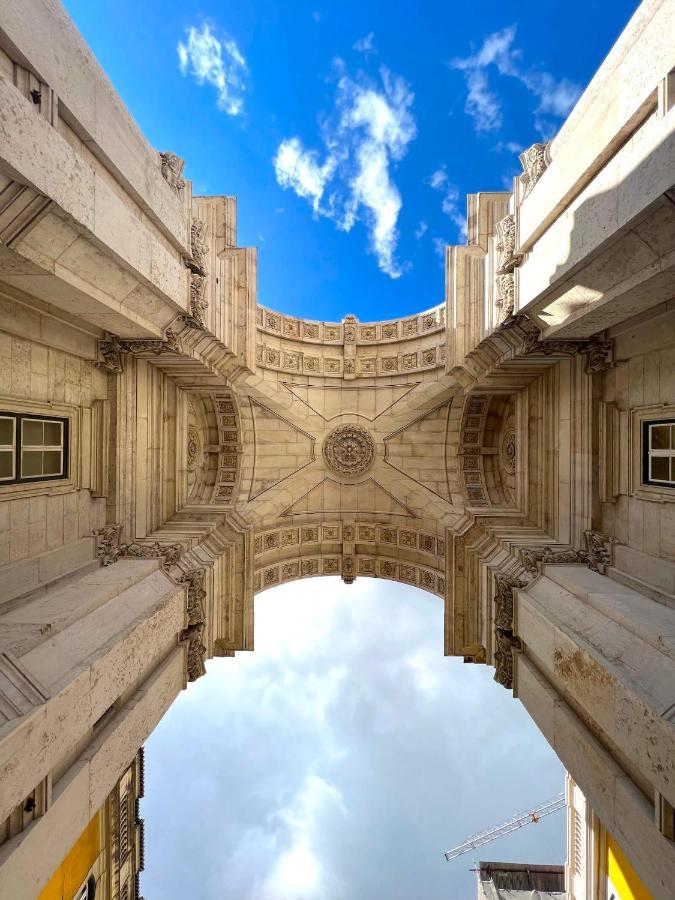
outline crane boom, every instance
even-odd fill
[[[516,815],[501,825],[488,829],[473,836],[445,853],[446,860],[450,860],[533,822],[537,822],[543,817],[551,814],[566,806],[565,796],[561,793],[556,797],[528,810]]]

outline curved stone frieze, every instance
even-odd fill
[[[342,475],[351,476],[362,474],[368,470],[372,464],[375,454],[375,447],[373,439],[368,430],[358,424],[348,424],[336,427],[327,435],[323,447],[324,458],[329,468]]]

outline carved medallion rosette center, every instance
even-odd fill
[[[358,475],[366,471],[372,464],[375,453],[375,447],[373,439],[369,432],[361,426],[353,424],[337,426],[326,437],[323,447],[323,455],[328,466],[339,474],[350,476]]]

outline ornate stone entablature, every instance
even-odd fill
[[[171,328],[166,328],[165,339],[131,340],[123,340],[111,333],[106,333],[105,337],[97,344],[100,358],[96,365],[114,374],[121,374],[124,370],[124,354],[131,353],[137,355],[149,353],[158,356],[169,353],[182,354],[182,346],[180,338]]]
[[[327,435],[323,447],[324,458],[329,468],[342,475],[351,476],[359,475],[367,471],[373,463],[375,452],[375,447],[373,439],[368,430],[359,425],[352,424],[338,426]]]
[[[346,316],[342,323],[335,323],[301,320],[258,306],[256,313],[258,340],[256,350],[256,363],[262,368],[296,374],[316,375],[331,378],[357,379],[376,376],[394,376],[443,367],[446,358],[445,306],[441,305],[417,315],[402,319],[362,323],[353,315]]]

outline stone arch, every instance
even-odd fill
[[[254,569],[253,590],[257,593],[274,586],[303,578],[323,575],[340,576],[347,584],[359,576],[392,580],[418,587],[440,597],[445,597],[445,538],[419,527],[381,522],[346,522],[330,520],[319,523],[296,524],[266,529],[256,534],[254,545]]]
[[[519,445],[517,416],[518,412],[518,395],[507,391],[475,390],[467,394],[462,411],[459,433],[458,455],[460,463],[460,485],[470,507],[477,512],[492,511],[513,511],[518,505]]]
[[[191,393],[188,401],[186,435],[187,501],[189,505],[213,504],[229,506],[235,501],[240,477],[242,440],[241,433],[241,422],[237,403],[233,392],[220,392],[212,394]]]

